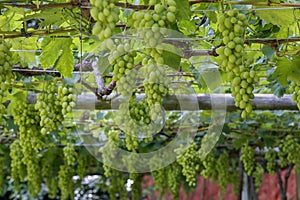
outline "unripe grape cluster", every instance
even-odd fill
[[[90,12],[92,17],[97,21],[93,28],[92,32],[94,35],[98,35],[99,39],[102,40],[109,38],[113,35],[116,24],[119,20],[119,16],[120,10],[115,4],[116,0],[91,0],[90,2],[93,7],[91,8]]]
[[[280,142],[279,149],[280,149],[278,154],[280,162],[280,166],[283,167],[287,165],[286,161],[295,165],[295,168],[297,172],[300,172],[300,153],[299,151],[300,147],[299,140],[291,135],[287,135],[281,143]]]
[[[68,85],[59,85],[58,87],[57,98],[60,102],[61,108],[62,106],[62,112],[61,110],[62,115],[66,115],[72,111],[73,107],[75,107],[76,96],[74,94],[74,90],[72,86]]]
[[[176,2],[173,0],[169,0],[165,1],[161,1],[157,3],[153,1],[149,3],[154,5],[154,10],[142,10],[134,12],[131,19],[129,20],[128,25],[136,29],[141,29],[140,33],[143,38],[146,42],[148,47],[153,48],[162,43],[163,35],[166,33],[166,29],[161,28],[168,28],[168,24],[169,25],[176,22],[176,18],[175,14],[177,9],[176,6]],[[147,30],[141,30],[145,28]]]
[[[249,176],[252,176],[252,174],[254,170],[255,159],[253,150],[248,144],[244,146],[243,146],[241,150],[241,153],[240,160],[243,162],[245,171]]]
[[[275,162],[277,154],[275,150],[271,148],[268,148],[267,152],[265,154],[265,156],[264,156],[267,161],[267,165],[266,168],[268,172],[268,173],[273,174],[275,173],[275,167],[276,163]]]
[[[75,145],[71,143],[67,143],[65,147],[63,149],[64,160],[68,166],[74,166],[77,160],[78,155],[77,154],[76,150],[75,149]]]
[[[197,180],[197,176],[201,170],[202,165],[201,164],[200,157],[199,157],[197,144],[193,142],[191,142],[187,148],[188,149],[186,149],[182,147],[174,151],[180,156],[177,160],[178,164],[182,166],[182,173],[186,178],[186,180],[189,186],[194,187],[196,186]]]
[[[218,172],[216,168],[217,161],[214,155],[214,151],[211,152],[201,159],[203,167],[203,170],[201,171],[201,175],[203,175],[203,177],[212,179],[213,180],[217,180]]]
[[[228,72],[229,79],[232,80],[232,95],[235,100],[235,104],[238,108],[242,109],[242,119],[252,112],[252,103],[250,99],[254,98],[253,92],[254,86],[253,88],[254,83],[258,81],[258,77],[255,70],[251,69],[247,62],[245,64],[244,55],[245,55],[244,48],[244,41],[245,29],[248,24],[247,19],[245,14],[241,13],[236,9],[227,11],[219,16],[218,19],[219,26],[218,28],[221,33],[223,37],[222,41],[225,44],[216,50],[219,55],[220,61],[220,65],[223,70]]]
[[[62,200],[66,200],[70,199],[70,195],[71,196],[73,192],[74,183],[72,179],[72,178],[75,174],[73,168],[68,165],[66,164],[68,163],[63,163],[65,164],[61,165],[58,174],[58,185],[61,192],[61,196],[60,196]]]
[[[8,91],[7,91],[9,86],[11,82],[13,77],[12,72],[12,64],[13,66],[12,59],[12,53],[10,52],[11,44],[6,42],[2,40],[0,40],[0,122],[1,124],[3,114],[5,114],[6,110],[5,106],[3,105],[4,99],[7,95]]]
[[[229,173],[228,174],[229,164],[229,156],[227,152],[226,151],[220,155],[216,162],[216,168],[218,172],[218,184],[222,190],[224,190],[226,189],[228,184],[230,180]]]
[[[163,100],[163,98],[168,92],[168,88],[167,86],[169,85],[170,81],[167,77],[166,71],[165,67],[161,65],[157,65],[153,59],[149,59],[146,66],[144,66],[145,68],[145,78],[143,82],[143,84],[145,89],[145,93],[147,98],[147,102],[150,108],[150,114],[151,120],[156,121],[158,118],[161,111],[161,104]]]
[[[46,82],[44,86],[44,91],[38,95],[38,99],[35,105],[35,109],[38,110],[41,119],[40,122],[42,136],[50,132],[58,129],[64,119],[64,116],[72,111],[72,109],[75,105],[75,97],[73,93],[73,88],[70,86],[60,85],[58,86],[56,80],[51,82]]]
[[[136,96],[134,95],[133,95],[130,100],[129,103],[129,111],[131,118],[137,122],[141,125],[147,124],[145,125],[147,125],[151,123],[151,121],[149,113],[150,109],[146,100],[147,99],[143,99],[137,102],[136,100]]]
[[[289,91],[294,94],[292,96],[293,101],[294,101],[297,105],[300,110],[300,85],[298,83],[294,82],[293,82],[290,84]]]
[[[26,174],[26,167],[22,161],[23,155],[19,140],[15,140],[10,146],[11,167],[11,176],[14,181],[14,188],[18,191],[19,183],[24,181]]]
[[[258,192],[263,180],[264,170],[264,168],[259,164],[258,163],[255,167],[255,169],[252,176],[254,179],[254,184],[256,188],[256,192]]]

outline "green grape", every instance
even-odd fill
[[[186,180],[189,186],[194,187],[196,186],[197,182],[197,177],[200,172],[202,168],[202,166],[200,158],[198,152],[198,148],[196,144],[197,143],[191,142],[187,148],[184,148],[183,146],[180,148],[175,150],[175,152],[180,156],[177,158],[177,162],[182,168],[182,173],[186,178]]]
[[[256,192],[258,192],[263,180],[264,170],[264,168],[259,164],[257,165],[256,165],[255,169],[252,176],[253,176],[254,180],[254,184],[256,188]]]
[[[150,116],[151,120],[156,121],[161,111],[161,104],[165,95],[167,95],[168,91],[167,85],[168,87],[170,80],[167,78],[166,69],[162,66],[157,65],[153,59],[148,59],[148,61],[146,57],[146,61],[143,61],[148,64],[144,66],[146,68],[145,73],[145,78],[143,83],[145,88],[145,93],[147,97],[147,102],[150,108]]]
[[[217,161],[215,158],[214,153],[213,151],[207,155],[201,159],[201,160],[203,167],[202,172],[201,170],[201,175],[203,175],[203,177],[212,179],[213,180],[217,180],[218,174],[218,170],[216,169]]]
[[[131,118],[141,125],[147,124],[146,125],[150,124],[151,121],[149,112],[150,110],[150,109],[146,100],[147,99],[143,99],[137,102],[136,101],[136,97],[137,96],[133,95],[130,100],[129,103],[129,111]]]
[[[249,176],[251,176],[254,170],[255,159],[253,150],[247,143],[246,145],[242,147],[240,159],[243,162],[245,171]]]
[[[129,178],[134,181],[132,185],[131,186],[131,191],[132,197],[131,195],[131,200],[140,200],[140,199],[142,195],[142,188],[143,174],[134,173],[130,173],[130,174]]]
[[[71,113],[72,110],[75,105],[76,97],[74,93],[74,90],[73,86],[67,85],[59,85],[57,89],[57,97],[56,95],[57,101],[59,101],[62,108],[62,110],[61,112],[63,116],[68,115],[66,114]]]
[[[74,166],[76,163],[78,156],[78,155],[75,149],[75,145],[71,143],[67,143],[65,147],[63,149],[64,159],[65,161],[68,166]]]
[[[291,135],[287,135],[281,142],[279,146],[280,151],[279,152],[278,154],[280,162],[280,167],[284,167],[287,166],[288,162],[295,165],[295,170],[298,172],[300,172],[300,156],[299,149],[300,147],[299,140]]]
[[[245,28],[248,24],[246,17],[243,13],[239,13],[238,9],[233,9],[219,15],[218,20],[219,26],[219,30],[223,36],[222,42],[226,45],[222,46],[215,51],[219,54],[220,60],[219,64],[222,70],[228,72],[229,77],[232,81],[231,89],[232,91],[232,95],[235,100],[235,105],[242,110],[241,117],[244,118],[252,112],[253,105],[250,99],[254,98],[253,91],[254,87],[253,86],[259,79],[254,69],[251,68],[246,60],[245,62],[243,58],[246,54],[244,51],[244,42]]]
[[[22,161],[23,155],[22,148],[21,150],[20,142],[19,140],[15,140],[10,146],[11,167],[11,176],[14,182],[13,181],[15,190],[19,190],[19,183],[20,181],[23,182],[27,174],[26,167]]]
[[[44,140],[44,136],[40,132],[40,128],[41,128],[39,124],[40,118],[35,108],[34,104],[29,104],[21,102],[17,108],[13,112],[15,122],[19,127],[19,136],[20,146],[23,154],[22,161],[26,165],[28,183],[29,187],[29,191],[32,196],[35,197],[37,196],[41,188],[41,184],[42,180],[40,171],[41,171],[39,160],[39,156],[38,155],[39,151],[45,147]]]
[[[223,191],[226,190],[228,184],[230,180],[228,171],[229,169],[229,156],[227,152],[226,151],[220,155],[216,162],[216,167],[218,174],[218,184]]]
[[[172,195],[174,200],[177,199],[179,199],[180,181],[181,176],[182,172],[182,168],[176,161],[166,168],[168,168],[167,174],[167,177],[168,187]]]
[[[58,174],[58,186],[60,190],[61,194],[61,199],[64,200],[68,200],[73,193],[74,187],[74,183],[72,179],[73,176],[75,175],[73,167],[69,166],[66,162],[62,165],[61,164]]]
[[[269,173],[273,175],[275,172],[275,165],[276,165],[275,161],[277,153],[276,152],[273,148],[268,148],[268,150],[265,154],[265,159],[267,160],[267,164],[266,168]]]
[[[46,82],[44,85],[44,91],[38,95],[38,99],[35,105],[35,109],[39,112],[40,117],[40,121],[41,131],[42,135],[46,135],[49,132],[53,131],[58,130],[60,126],[61,126],[65,116],[66,115],[71,112],[73,107],[75,106],[75,102],[76,98],[74,94],[74,89],[70,86],[58,84],[57,80],[50,82]]]
[[[143,38],[146,43],[150,48],[154,48],[161,44],[163,40],[163,34],[165,34],[166,30],[160,28],[169,28],[172,24],[176,22],[176,16],[175,14],[177,9],[176,5],[176,1],[172,0],[168,0],[170,1],[149,2],[150,5],[154,5],[154,10],[143,10],[135,11],[131,17],[128,22],[128,26],[131,26],[136,29],[140,29],[140,34]]]
[[[113,35],[114,29],[116,24],[119,20],[119,16],[120,10],[114,3],[117,1],[113,0],[96,0],[91,2],[92,7],[90,12],[92,17],[97,21],[94,26],[92,32],[93,34],[98,35],[99,39],[102,40],[109,38]]]
[[[107,178],[109,178],[110,183],[108,189],[109,196],[111,200],[124,199],[128,198],[127,197],[127,193],[125,185],[127,181],[127,179],[124,175],[123,172],[118,171],[109,167],[105,165],[103,165],[104,171],[105,171],[104,174]],[[119,196],[119,198],[116,197]]]
[[[85,176],[87,172],[87,168],[88,164],[87,156],[81,155],[79,155],[77,159],[78,160],[77,173],[81,179],[82,181]]]
[[[4,103],[5,99],[4,99],[7,95],[8,94],[8,90],[13,79],[12,69],[11,67],[13,64],[12,57],[12,53],[10,52],[11,44],[4,41],[5,40],[0,40],[0,124],[2,124],[3,120],[2,118],[3,116],[6,112],[6,108],[3,103]]]
[[[49,154],[50,151],[51,153],[53,152],[49,150],[42,158],[41,160],[42,166],[42,176],[45,180],[45,183],[48,189],[48,197],[52,199],[56,198],[58,190],[58,186],[56,178],[55,169],[53,166],[54,159],[50,157],[53,155]]]

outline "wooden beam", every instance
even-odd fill
[[[163,101],[163,106],[165,110],[212,110],[212,101],[214,104],[214,109],[225,109],[225,107],[227,111],[233,111],[238,110],[235,106],[234,98],[230,94],[197,94],[193,95],[186,95],[170,96],[166,96]],[[253,105],[253,110],[292,110],[297,111],[298,109],[297,105],[292,99],[292,95],[284,95],[281,99],[272,94],[256,94],[254,99],[252,99]],[[117,97],[112,100],[106,101],[99,101],[93,93],[89,93],[79,96],[76,108],[79,109],[102,110],[118,109],[118,108],[121,103],[121,97]],[[137,95],[137,99],[139,100],[145,97],[145,95]]]

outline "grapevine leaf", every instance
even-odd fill
[[[273,50],[269,45],[265,45],[262,47],[262,51],[264,55],[265,55],[270,59],[274,56],[275,52],[274,48]]]
[[[74,67],[74,59],[71,48],[72,40],[73,39],[69,38],[67,39],[62,39],[64,40],[64,44],[61,49],[62,51],[60,57],[59,57],[55,66],[56,69],[60,72],[62,76],[69,78],[71,78]]]
[[[52,39],[54,40],[48,39],[43,39],[42,46],[42,53],[40,57],[40,62],[43,68],[46,69],[50,67],[54,66],[55,63],[59,56],[60,51],[64,45],[65,39]]]
[[[295,17],[292,11],[290,10],[269,10],[267,11],[269,12],[257,10],[256,13],[260,18],[265,20],[266,22],[271,23],[275,25],[277,25],[281,27],[288,26],[295,22]]]
[[[190,20],[191,14],[190,5],[188,1],[189,0],[174,0],[176,1],[176,5],[177,9],[176,16],[177,20]]]
[[[163,54],[162,54],[164,61],[165,64],[177,71],[178,71],[180,65],[181,57],[181,56],[170,51],[163,51]]]
[[[290,80],[300,83],[300,67],[299,69],[300,63],[300,57],[295,57],[292,61],[286,58],[279,58],[278,62],[277,63],[277,67],[272,76],[273,78],[277,78],[277,80],[281,83],[283,87],[286,87],[288,83],[287,80]]]

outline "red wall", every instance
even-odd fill
[[[258,200],[280,200],[280,192],[278,182],[277,175],[272,175],[266,174],[264,176],[262,185],[258,194]],[[183,186],[180,190],[180,195],[179,200],[201,200],[203,177],[199,177],[198,185],[195,190],[190,192],[188,195],[184,193]],[[204,193],[204,200],[217,200],[221,199],[219,196],[219,188],[217,184],[213,183],[206,179],[206,183]],[[292,172],[289,178],[287,188],[287,194],[288,200],[296,200],[296,180],[294,172]],[[223,197],[224,200],[236,200],[236,198],[232,191],[232,185],[229,185],[226,191],[224,192]],[[150,176],[146,176],[143,186],[146,191],[149,187],[153,186],[153,181]],[[148,196],[148,200],[154,200],[159,199],[159,192],[156,192],[151,193],[153,194]],[[166,200],[172,200],[172,196],[168,194],[161,199]],[[286,171],[282,171],[282,180],[284,177]]]

